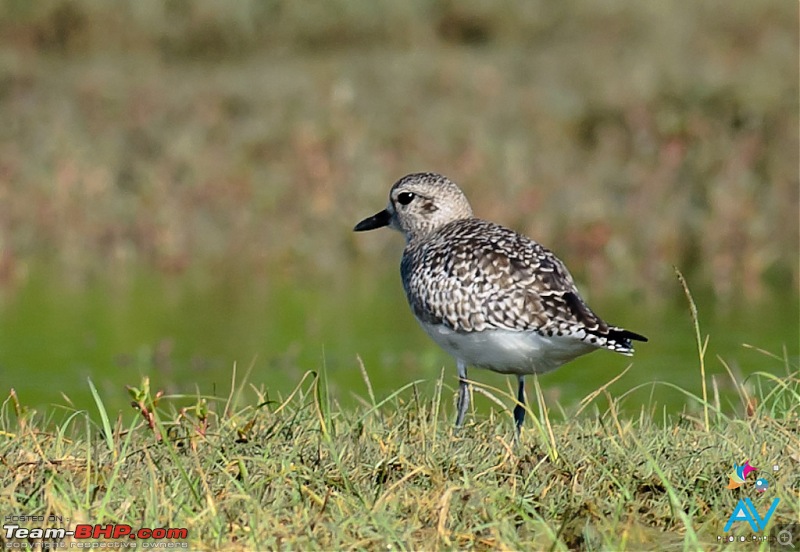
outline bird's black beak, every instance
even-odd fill
[[[378,213],[361,221],[354,227],[354,231],[358,232],[363,231],[371,230],[387,226],[390,224],[391,218],[391,214],[386,209]]]

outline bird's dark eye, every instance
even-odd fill
[[[397,201],[402,205],[407,205],[414,199],[415,195],[410,192],[401,192],[397,197]]]

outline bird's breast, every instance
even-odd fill
[[[469,332],[457,332],[442,324],[437,324],[418,319],[422,327],[433,340],[448,353],[469,365],[483,368],[502,373],[520,375],[549,372],[574,359],[595,349],[592,345],[570,337],[546,336],[534,331],[515,331],[499,329]]]

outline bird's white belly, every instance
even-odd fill
[[[528,331],[492,330],[465,333],[453,331],[445,326],[420,322],[423,328],[438,345],[453,356],[469,365],[488,369],[502,373],[523,375],[549,372],[574,359],[595,349],[595,347],[574,338],[557,336],[549,337]]]

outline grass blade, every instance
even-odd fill
[[[704,425],[706,433],[710,431],[710,427],[708,405],[708,398],[704,359],[708,343],[708,336],[702,341],[700,330],[698,314],[697,308],[684,276],[677,267],[673,267],[686,296],[689,304],[691,317],[695,331],[695,335],[698,351],[701,375],[703,400],[704,420]]]
[[[103,429],[104,439],[108,448],[112,453],[116,461],[118,454],[114,441],[111,424],[104,404],[91,378],[87,378],[87,380],[91,393],[100,415]]]

